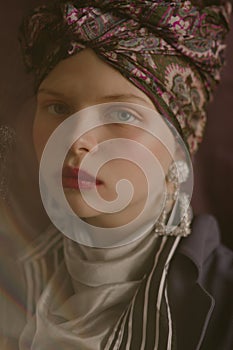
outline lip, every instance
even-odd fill
[[[96,188],[94,187],[99,186],[104,183],[100,180],[94,177],[85,171],[78,168],[74,168],[69,166],[65,166],[63,169],[62,174],[62,183],[64,188],[81,189],[87,189],[85,190]]]

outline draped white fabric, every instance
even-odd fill
[[[94,248],[82,246],[66,238],[64,242],[65,250],[65,261],[48,285],[39,301],[35,318],[26,327],[21,337],[20,344],[20,350],[30,349],[35,350],[48,349],[52,346],[58,349],[103,349],[116,323],[134,295],[141,280],[146,271],[147,261],[153,253],[157,239],[155,235],[147,232],[139,240],[121,247],[106,249]]]

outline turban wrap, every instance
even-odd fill
[[[35,73],[37,88],[50,71],[62,60],[71,56],[86,48],[92,48],[100,58],[117,69],[131,82],[149,96],[158,111],[175,126],[187,144],[191,153],[195,152],[202,139],[206,118],[206,103],[211,99],[214,88],[220,77],[220,69],[224,63],[225,37],[229,29],[229,20],[231,9],[230,1],[178,1],[156,0],[152,1],[138,0],[129,1],[121,0],[76,0],[71,1],[58,1],[36,8],[22,23],[20,34],[20,41],[27,70]]]

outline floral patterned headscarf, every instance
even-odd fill
[[[204,1],[200,0],[186,1],[155,0],[151,1],[139,0],[80,0],[64,1],[60,0],[39,7],[24,20],[21,29],[20,40],[27,69],[34,72],[36,77],[36,88],[56,65],[62,60],[71,56],[88,47],[93,49],[99,57],[114,67],[135,85],[150,97],[158,111],[173,123],[188,145],[190,152],[194,153],[202,139],[206,118],[206,104],[211,98],[214,88],[220,77],[220,69],[224,63],[225,37],[229,29],[228,25],[231,8],[230,1]]]

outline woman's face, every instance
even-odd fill
[[[103,227],[115,227],[123,225],[137,217],[142,210],[146,202],[148,185],[145,173],[135,162],[125,159],[115,158],[103,164],[98,173],[95,181],[85,173],[78,172],[81,179],[77,185],[77,175],[81,162],[90,155],[94,158],[103,156],[101,152],[106,152],[99,146],[105,141],[122,139],[135,141],[153,153],[160,163],[165,174],[171,162],[171,158],[165,146],[156,138],[149,133],[137,127],[141,122],[142,117],[137,115],[133,108],[123,110],[121,106],[120,110],[115,107],[107,113],[112,122],[95,128],[85,133],[74,142],[70,148],[64,161],[63,182],[63,187],[66,198],[72,209],[77,215],[90,224]],[[107,103],[121,102],[139,105],[151,110],[155,110],[153,103],[145,94],[126,79],[119,72],[103,61],[90,49],[86,49],[76,55],[60,62],[46,78],[39,87],[37,98],[37,108],[34,123],[34,144],[39,162],[44,148],[53,131],[63,122],[73,114],[87,107]],[[112,213],[101,212],[84,201],[82,194],[83,190],[90,200],[95,188],[105,201],[113,201],[117,198],[116,186],[120,179],[126,179],[131,182],[134,192],[132,199],[126,207],[118,212]],[[157,200],[161,202],[163,189],[160,180],[156,181],[156,174],[154,186],[159,188]],[[135,151],[129,141],[129,157],[135,157]],[[172,143],[172,136],[168,129],[167,139],[168,143]],[[90,176],[95,173],[91,166],[86,170]],[[138,157],[144,157],[139,151]],[[86,118],[91,118],[90,112]],[[123,122],[129,121],[131,125]]]

